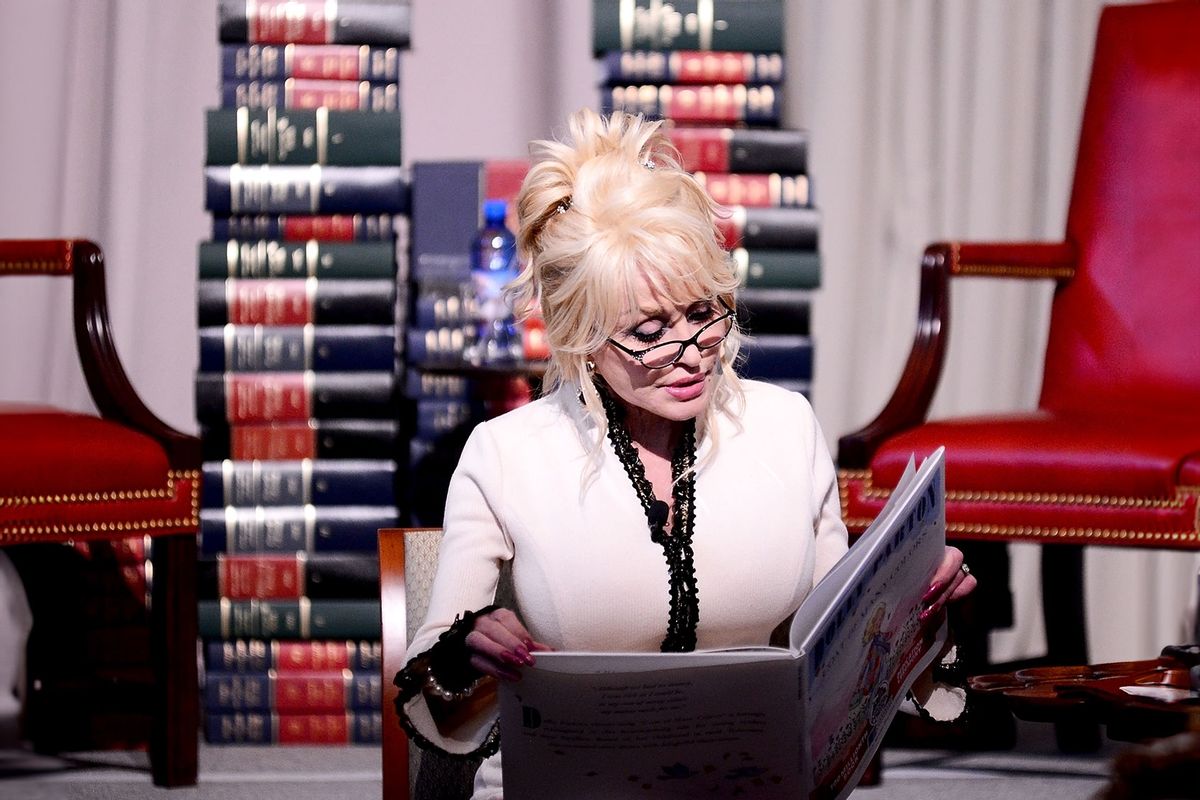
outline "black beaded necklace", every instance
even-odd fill
[[[625,410],[598,381],[597,388],[608,418],[608,437],[634,488],[647,518],[652,540],[662,546],[668,567],[670,583],[670,608],[667,634],[660,646],[661,652],[688,652],[695,650],[699,608],[692,547],[695,489],[695,420],[686,420],[682,435],[672,455],[673,503],[672,530],[669,536],[665,531],[667,516],[666,504],[655,497],[625,422]]]

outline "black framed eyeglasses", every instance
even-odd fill
[[[672,366],[680,360],[688,347],[694,345],[703,353],[718,346],[729,336],[734,324],[733,316],[734,312],[726,307],[725,313],[704,325],[688,339],[660,343],[644,349],[634,350],[609,337],[607,342],[636,360],[643,366],[649,369],[662,369]]]

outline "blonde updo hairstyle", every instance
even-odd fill
[[[618,330],[622,316],[637,308],[638,281],[643,275],[655,292],[671,303],[685,305],[704,299],[719,299],[734,309],[737,276],[713,223],[720,210],[697,180],[681,168],[678,154],[656,122],[619,112],[605,118],[586,108],[569,117],[567,141],[534,141],[529,147],[534,162],[517,197],[518,253],[525,269],[509,289],[516,309],[541,308],[551,357],[543,385],[547,393],[563,385],[579,386],[587,409],[601,431],[592,454],[597,459],[607,428],[607,419],[587,366],[588,357],[602,348]],[[714,414],[744,399],[734,366],[741,340],[736,327],[722,345],[709,405],[698,421],[698,435],[710,429]]]

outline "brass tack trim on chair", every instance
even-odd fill
[[[1200,530],[1172,532],[1155,532],[1086,528],[1050,528],[1034,526],[1007,526],[988,524],[960,523],[947,523],[947,532],[968,535],[1002,537],[1006,539],[1052,539],[1057,538],[1092,539],[1099,543],[1107,541],[1138,542],[1157,544],[1186,544],[1200,541]],[[850,528],[864,528],[874,520],[867,518],[845,518],[844,523]]]
[[[1158,500],[1132,497],[1026,492],[995,492],[948,490],[946,494],[947,501],[966,502],[987,502],[1029,504],[1100,506],[1129,508],[1179,509],[1185,507],[1191,487],[1179,487],[1174,498]],[[864,484],[863,497],[886,500],[892,491],[873,487],[871,470],[846,471],[839,473],[839,491],[844,503],[848,498],[848,481],[861,480]]]
[[[38,258],[0,259],[0,273],[23,274],[52,274],[69,275],[73,273],[73,241],[67,240],[63,242],[64,250],[62,258]]]
[[[164,499],[175,495],[175,480],[180,479],[192,479],[194,486],[198,485],[199,471],[169,471],[166,488],[160,490],[152,489],[121,490],[108,492],[56,495],[45,495],[6,497],[0,497],[0,507],[88,502],[101,502]]]
[[[1070,267],[1038,267],[1022,265],[962,264],[957,266],[952,270],[955,275],[968,276],[1030,278],[1043,278],[1061,280],[1073,278],[1076,271]]]

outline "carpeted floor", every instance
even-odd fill
[[[89,753],[66,758],[40,757],[19,749],[0,750],[0,796],[3,800],[98,799],[140,800],[146,798],[246,800],[363,800],[380,797],[380,751],[374,747],[318,748],[201,746],[200,783],[197,787],[167,791],[152,787],[144,753]],[[1088,800],[1106,784],[1109,760],[1120,746],[1107,742],[1097,754],[1066,756],[1057,752],[1049,726],[1021,725],[1018,746],[1012,751],[961,753],[943,751],[887,749],[881,786],[858,789],[853,796],[862,800],[988,800],[998,798],[1025,800]]]

